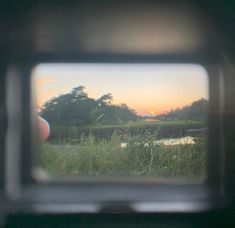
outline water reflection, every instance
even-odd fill
[[[167,146],[180,145],[195,144],[194,137],[188,136],[184,136],[186,137],[176,138],[164,138],[160,140],[157,140],[152,143],[155,145],[162,145]],[[128,143],[123,142],[122,144],[121,142],[121,148],[126,148],[128,144]],[[146,143],[145,146],[148,146],[148,143]]]
[[[173,138],[163,139],[156,141],[157,144],[161,144],[166,146],[175,145],[182,145],[191,144],[195,144],[194,137],[188,136],[184,136],[186,137],[177,138]]]

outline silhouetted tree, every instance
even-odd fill
[[[185,106],[181,108],[178,108],[174,110],[172,110],[165,114],[159,115],[156,117],[159,118],[169,120],[174,119],[193,120],[206,120],[208,112],[208,108],[209,104],[208,100],[204,98],[202,98],[198,100],[191,103],[191,105]]]
[[[123,121],[136,120],[137,118],[135,111],[130,109],[126,104],[116,105],[111,104],[113,98],[111,93],[105,94],[96,100],[88,97],[87,93],[84,92],[85,87],[81,86],[77,86],[71,90],[71,92],[51,99],[44,104],[41,110],[41,114],[50,124],[55,125],[64,125],[81,126],[94,123],[104,123],[111,124],[123,122]]]

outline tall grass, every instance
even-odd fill
[[[125,133],[131,136],[139,134],[143,136],[146,131],[153,131],[157,129],[160,129],[159,135],[164,138],[169,137],[180,137],[186,132],[184,131],[194,127],[196,129],[205,127],[205,123],[201,121],[188,120],[188,121],[184,120],[180,120],[164,121],[159,120],[155,122],[137,121],[130,121],[126,123],[113,125],[99,124],[80,127],[74,126],[51,126],[51,130],[49,140],[50,143],[56,144],[60,143],[64,144],[73,141],[78,141],[82,135],[89,136],[90,132],[94,135],[96,139],[110,139],[115,131],[120,131]]]
[[[96,140],[92,134],[86,137],[81,137],[78,144],[73,145],[69,144],[63,145],[60,144],[54,145],[47,143],[42,145],[41,156],[41,160],[43,167],[52,174],[66,174],[84,176],[153,176],[157,178],[176,178],[180,177],[189,178],[193,178],[202,177],[205,173],[206,151],[206,140],[202,138],[198,138],[195,144],[179,145],[166,146],[156,143],[156,139],[158,132],[152,132],[139,136],[126,136],[123,140],[123,137],[114,132],[110,139]],[[126,143],[125,147],[120,146],[124,139]]]

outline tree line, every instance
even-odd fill
[[[61,126],[84,126],[92,124],[121,124],[130,121],[135,121],[139,119],[144,119],[144,117],[138,116],[136,113],[136,111],[130,108],[124,103],[116,105],[112,103],[113,97],[111,93],[107,93],[96,99],[89,97],[85,91],[85,87],[81,86],[77,86],[68,93],[54,97],[45,103],[41,109],[40,114],[43,117],[52,125]],[[192,102],[190,105],[175,109],[168,112],[164,114],[159,115],[154,118],[164,120],[171,120],[175,119],[184,120],[205,120],[207,116],[208,108],[208,100],[204,98],[200,98],[202,99]]]
[[[168,112],[167,113],[156,116],[157,119],[166,120],[171,120],[175,119],[184,120],[202,120],[202,121],[206,120],[208,112],[209,101],[207,99],[203,98],[200,99],[191,103],[190,105],[175,109]]]
[[[111,124],[118,124],[132,120],[132,121],[137,120],[138,117],[135,111],[127,106],[125,103],[121,104],[115,105],[111,103],[113,98],[111,93],[107,93],[96,99],[89,97],[85,91],[85,87],[81,86],[77,86],[71,90],[71,92],[52,98],[44,104],[39,114],[46,119],[51,125],[59,125],[78,126],[82,126],[96,123]]]

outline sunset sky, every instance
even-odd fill
[[[193,64],[40,64],[35,67],[32,73],[36,92],[37,102],[39,109],[48,99],[70,92],[75,87],[81,85],[85,87],[85,91],[89,97],[96,98],[110,92],[113,96],[113,104],[126,103],[128,106],[136,111],[138,115],[159,114],[178,107],[182,107],[190,103],[203,97],[208,99],[208,82],[207,73],[204,68],[199,65]]]

